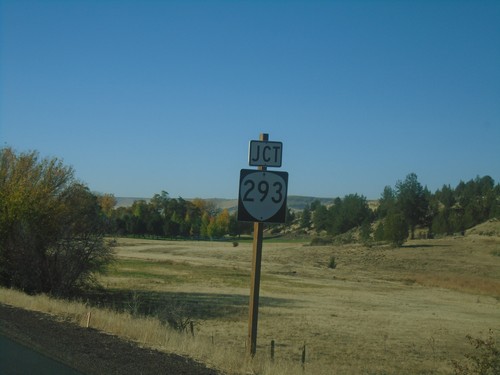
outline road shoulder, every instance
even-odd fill
[[[146,348],[142,348],[135,344],[96,330],[84,328],[72,323],[58,321],[50,315],[17,308],[0,303],[0,333],[9,338],[25,346],[32,348],[45,355],[69,366],[85,374],[160,374],[219,375],[216,371],[205,367],[205,366],[190,359],[173,354],[168,354]]]

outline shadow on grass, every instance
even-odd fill
[[[404,244],[400,247],[403,248],[413,249],[424,248],[445,247],[449,247],[452,245],[442,244],[435,245],[431,244]]]
[[[229,319],[244,316],[248,313],[249,296],[237,294],[188,293],[184,292],[157,292],[138,290],[126,291],[120,290],[91,291],[77,297],[86,301],[93,306],[109,308],[114,310],[128,312],[135,315],[155,316],[167,321],[171,318],[188,318],[192,320],[221,319]],[[275,298],[261,296],[259,305],[263,307],[279,307],[292,305],[292,301],[287,299]]]

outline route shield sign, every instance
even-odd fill
[[[286,205],[287,197],[288,173],[275,171],[242,169],[240,173],[240,180],[238,204],[238,221],[245,221],[275,223],[284,223],[286,218],[286,213],[287,209]]]

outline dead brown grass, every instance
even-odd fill
[[[413,280],[417,283],[424,286],[435,288],[443,288],[451,290],[461,291],[466,293],[489,296],[498,296],[500,289],[500,281],[492,280],[477,276],[458,276],[455,274],[448,274],[445,272],[437,275],[419,274],[408,275],[409,280]]]
[[[247,308],[251,257],[251,243],[242,243],[235,249],[231,243],[203,242],[176,242],[133,240],[119,240],[118,254],[119,260],[101,280],[104,285],[117,293],[134,290],[140,298],[138,304],[170,309],[182,306],[183,311],[197,322],[195,338],[153,325],[150,329],[143,325],[138,334],[131,334],[119,321],[128,321],[127,314],[107,318],[115,324],[115,329],[103,323],[102,328],[135,340],[171,351],[185,353],[231,373],[282,374],[451,374],[451,359],[460,359],[467,350],[466,335],[479,336],[490,329],[499,337],[500,330],[500,257],[493,254],[500,247],[500,238],[475,234],[464,237],[412,241],[399,250],[383,246],[366,247],[357,245],[313,247],[305,244],[264,242],[259,325],[258,354],[252,362],[246,359]],[[270,340],[276,341],[276,359],[274,363],[269,360]],[[300,359],[304,343],[307,352],[305,370],[301,368]],[[333,254],[338,268],[330,269],[328,264]]]

